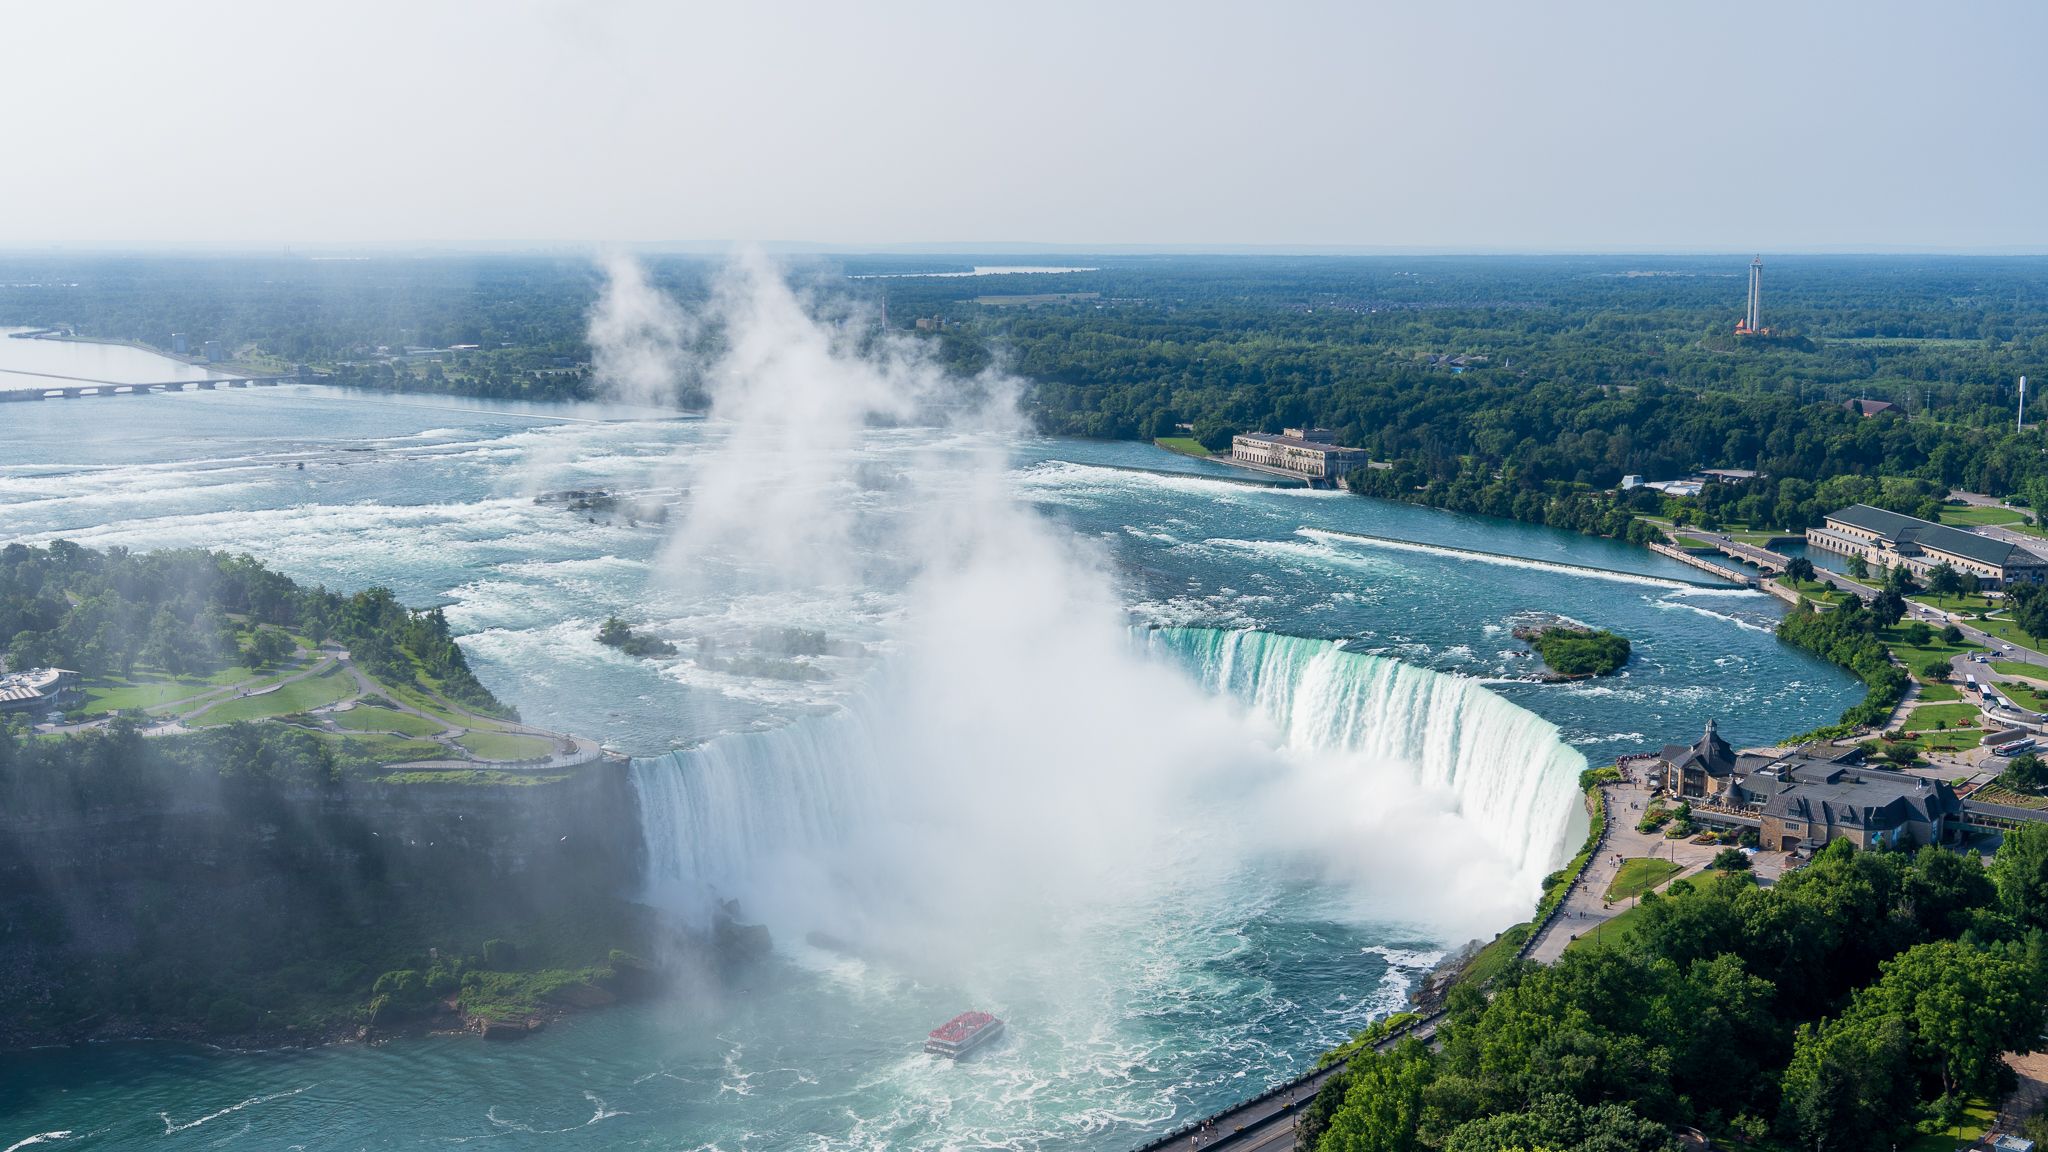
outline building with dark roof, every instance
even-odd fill
[[[1843,407],[1848,410],[1867,418],[1885,412],[1894,410],[1895,406],[1887,401],[1856,398],[1844,402]]]
[[[1980,534],[1857,503],[1825,517],[1824,526],[1807,530],[1808,545],[1845,555],[1860,557],[1872,565],[1889,568],[1903,565],[1917,577],[1923,577],[1944,563],[1960,573],[1974,574],[1985,587],[1998,588],[2014,582],[2040,582],[2048,578],[2048,559],[2011,543]]]
[[[1899,848],[1945,843],[1961,833],[1963,805],[1947,782],[1861,767],[1792,758],[1751,774],[1740,787],[1746,799],[1760,802],[1759,845],[1767,850],[1814,850],[1836,839],[1848,839],[1860,849],[1882,846]]]
[[[1257,468],[1284,472],[1316,481],[1339,482],[1350,472],[1369,467],[1369,454],[1365,449],[1337,446],[1330,430],[1316,428],[1288,428],[1280,435],[1260,433],[1241,433],[1233,438],[1231,461]]]
[[[1716,720],[1708,719],[1702,738],[1692,745],[1667,745],[1661,750],[1659,770],[1662,786],[1677,796],[1716,799],[1725,797],[1733,784],[1738,757],[1726,740],[1718,735]]]

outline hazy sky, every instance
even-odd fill
[[[1474,249],[2048,249],[2048,3],[1593,2],[1093,3],[573,3],[568,0],[202,3],[0,0],[0,246],[677,245],[736,240],[872,245],[930,242],[1036,242],[1059,245],[1368,246]]]

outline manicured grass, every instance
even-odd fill
[[[334,747],[338,758],[348,767],[360,771],[398,763],[455,759],[458,754],[448,746],[432,741],[378,733],[354,733],[342,734],[315,732],[317,736]]]
[[[1970,526],[1999,525],[2016,525],[2026,519],[2026,514],[2016,509],[1995,506],[1957,505],[1944,504],[1941,508],[1940,523],[1949,525]]]
[[[1937,631],[1925,646],[1909,645],[1903,638],[1903,629],[1898,627],[1881,630],[1881,638],[1894,654],[1908,669],[1916,670],[1935,658],[1947,659],[1958,654],[1982,651],[1982,647],[1968,642],[1952,645],[1942,642]]]
[[[295,670],[290,667],[263,673],[237,664],[204,676],[167,677],[144,674],[126,680],[111,678],[97,680],[86,689],[88,700],[85,712],[99,714],[128,709],[155,709],[197,697],[220,688],[248,682],[252,687],[275,681]]]
[[[193,723],[208,726],[280,716],[338,702],[355,693],[355,682],[345,669],[338,665],[321,674],[289,683],[273,692],[230,700],[206,710],[195,717]]]
[[[487,760],[524,760],[547,756],[553,751],[554,743],[548,739],[502,732],[474,730],[458,738],[457,742],[477,756]]]
[[[1615,944],[1625,941],[1639,923],[1642,906],[1639,904],[1579,935],[1568,947],[1580,947],[1592,942]],[[1677,882],[1690,885],[1703,890],[1722,885],[1751,883],[1754,879],[1749,872],[1726,873],[1709,870]]]
[[[1948,595],[1939,595],[1929,592],[1921,592],[1908,597],[1913,601],[1938,608],[1946,612],[1963,614],[1972,616],[1981,611],[1989,611],[1999,604],[1983,594],[1969,595],[1960,594]]]
[[[1712,550],[1716,548],[1716,543],[1688,535],[1679,535],[1674,538],[1675,546],[1686,549],[1695,549]]]
[[[2022,706],[2034,711],[2048,711],[2048,691],[2034,685],[2018,681],[2008,681],[1995,684],[1994,689]]]
[[[1630,858],[1623,861],[1604,898],[1611,901],[1632,898],[1655,887],[1683,869],[1673,861],[1655,858]]]
[[[332,714],[331,719],[339,727],[355,731],[392,732],[410,736],[426,736],[436,734],[444,729],[443,725],[433,720],[409,713],[377,707],[358,706],[354,708]]]
[[[1840,606],[1854,594],[1839,588],[1831,592],[1825,585],[1824,578],[1808,581],[1794,580],[1779,576],[1778,583],[1817,603]]]
[[[1207,458],[1213,454],[1197,441],[1189,437],[1166,437],[1154,439],[1155,445],[1184,455]]]
[[[2037,652],[2043,651],[2041,644],[2025,633],[2010,620],[2001,616],[1996,616],[1990,619],[1970,619],[1971,626],[2018,647]]]
[[[1933,683],[1922,681],[1918,700],[1927,703],[1938,703],[1962,700],[1962,695],[1959,689],[1949,683]]]
[[[1902,725],[1906,730],[1916,732],[1934,730],[1938,727],[1954,728],[1977,724],[1981,712],[1975,705],[1965,702],[1933,704],[1914,708],[1907,713]]]
[[[2016,661],[2004,660],[1993,660],[1989,666],[1999,673],[2010,676],[2028,677],[2043,683],[2048,683],[2048,667]]]
[[[1910,745],[1922,752],[1933,751],[1959,752],[1980,746],[1984,732],[1976,727],[1952,728],[1940,731],[1922,731],[1913,733],[1912,738],[1898,743]]]
[[[487,769],[451,769],[447,770],[411,770],[374,776],[376,782],[394,784],[449,784],[469,786],[524,787],[555,783],[568,779],[570,773],[545,774]]]
[[[1996,1110],[1984,1100],[1973,1098],[1965,1108],[1965,1118],[1959,1126],[1935,1133],[1921,1135],[1904,1145],[1903,1152],[1951,1152],[1980,1141],[1996,1121]]]

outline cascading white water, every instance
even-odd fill
[[[1408,809],[1453,807],[1467,838],[1479,839],[1525,889],[1563,860],[1582,814],[1575,785],[1585,759],[1560,740],[1555,726],[1470,680],[1346,650],[1335,643],[1259,632],[1180,628],[1133,630],[1146,654],[1191,676],[1211,697],[1234,698],[1255,723],[1235,722],[1238,735],[1272,746],[1280,758],[1240,772],[1243,789],[1224,823],[1259,829],[1235,844],[1210,839],[1218,853],[1324,849],[1355,834],[1421,841],[1431,833],[1412,824]],[[964,863],[981,854],[971,823],[948,827],[944,805],[923,805],[938,778],[963,778],[977,767],[971,757],[933,767],[906,763],[931,752],[901,733],[931,724],[918,713],[922,695],[884,683],[843,711],[770,731],[732,736],[634,765],[649,863],[649,898],[700,918],[717,899],[738,898],[747,906],[804,904],[809,926],[844,925],[846,893],[871,852],[913,840],[932,846],[928,859]],[[1300,809],[1317,801],[1373,812],[1351,828],[1303,827]],[[1183,716],[1132,715],[1126,723],[1141,728],[1188,723]],[[1263,774],[1309,769],[1321,774],[1292,788]],[[1345,872],[1345,877],[1387,877],[1383,859]],[[908,867],[874,881],[895,889],[920,870]],[[1039,722],[1057,729],[1063,718],[1046,714]],[[1086,792],[1062,800],[1086,805]]]
[[[1555,725],[1465,677],[1443,674],[1382,657],[1348,651],[1335,642],[1240,629],[1164,628],[1143,630],[1146,650],[1192,671],[1209,690],[1235,696],[1283,733],[1287,746],[1301,753],[1340,752],[1377,763],[1406,766],[1417,784],[1449,792],[1462,814],[1478,824],[1493,845],[1520,864],[1523,875],[1541,876],[1564,862],[1585,817],[1576,781],[1587,765],[1582,755],[1562,741]]]

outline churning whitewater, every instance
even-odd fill
[[[19,1131],[181,1147],[402,1146],[928,1149],[987,1146],[1117,1151],[1283,1078],[1390,1011],[1446,952],[1527,916],[1542,877],[1578,837],[1577,770],[1715,716],[1738,742],[1815,726],[1861,695],[1856,682],[1755,630],[1772,609],[1753,595],[1681,588],[1687,569],[1609,541],[1325,493],[1244,487],[1222,466],[1131,443],[1038,439],[1018,427],[1002,381],[948,382],[911,349],[866,349],[860,323],[819,325],[773,273],[745,269],[719,292],[716,317],[685,317],[622,265],[599,338],[624,389],[670,379],[697,329],[721,325],[734,352],[696,368],[720,403],[706,421],[604,405],[560,415],[492,402],[427,404],[306,386],[101,407],[22,405],[19,459],[0,463],[0,511],[25,539],[245,549],[302,580],[391,585],[407,604],[445,604],[481,677],[532,720],[626,749],[639,812],[616,830],[646,845],[645,901],[704,929],[723,899],[771,933],[771,954],[732,971],[689,970],[663,1002],[584,1014],[510,1049],[445,1038],[281,1054],[103,1044],[0,1069],[0,1082],[30,1086]],[[1519,612],[1566,608],[1635,642],[1630,668],[1598,683],[1534,684],[1511,627]],[[968,1007],[1004,1017],[1005,1038],[959,1065],[922,1053],[925,1032]],[[671,508],[666,525],[588,522],[534,496],[594,487]],[[669,658],[634,660],[593,639],[612,613],[678,646]],[[1359,547],[1325,531],[1413,539],[1420,548]],[[262,1099],[202,1126],[165,1133],[166,1124]],[[1528,564],[1479,563],[1457,549],[1525,555]],[[1634,573],[1621,584],[1568,565]]]

